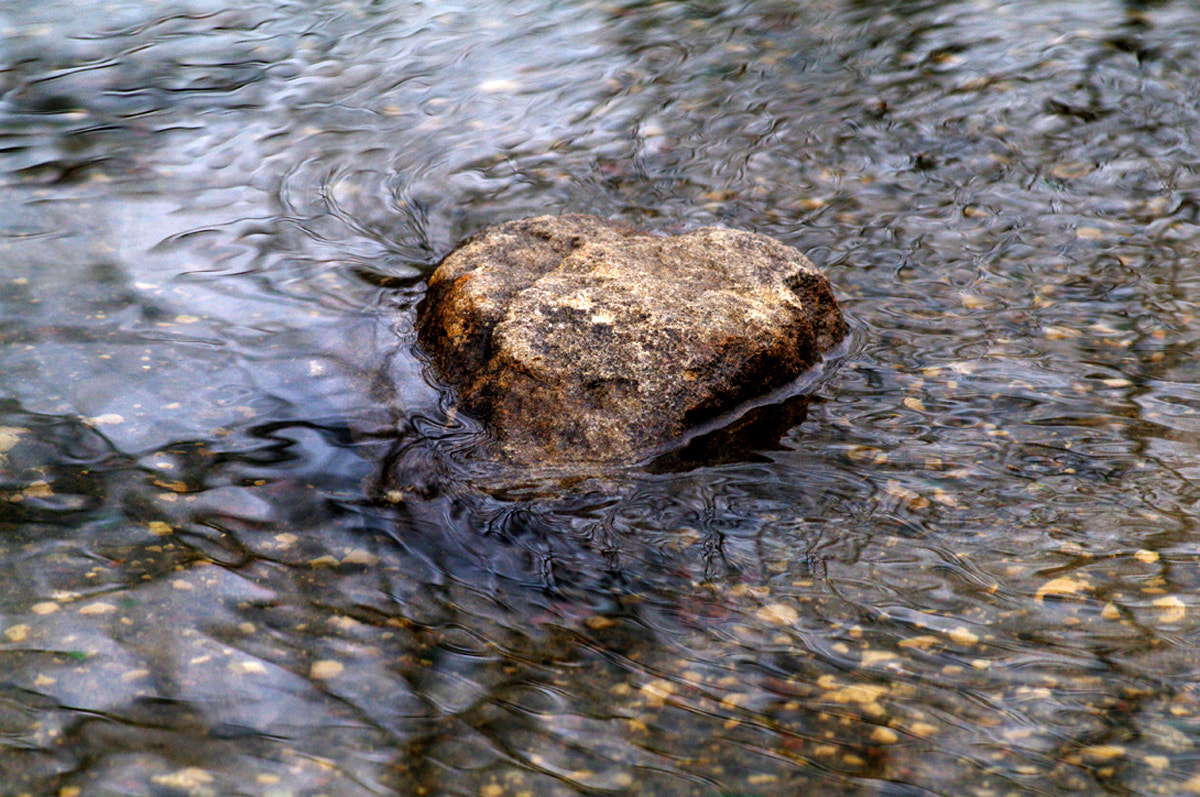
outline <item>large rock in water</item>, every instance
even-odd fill
[[[640,460],[674,446],[692,428],[792,382],[846,335],[846,326],[827,279],[798,251],[763,235],[710,227],[671,237],[653,236],[592,216],[541,217],[504,223],[471,236],[447,255],[433,274],[418,316],[418,339],[440,376],[457,389],[462,409],[490,427],[503,458],[518,464],[610,463]]]

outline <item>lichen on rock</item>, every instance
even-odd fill
[[[674,236],[657,236],[588,215],[536,217],[497,225],[468,238],[445,257],[432,276],[418,317],[418,338],[438,374],[457,391],[460,407],[490,428],[502,458],[517,464],[613,463],[640,460],[676,445],[691,429],[794,381],[846,335],[846,325],[827,279],[798,251],[763,235],[723,228],[704,228]]]

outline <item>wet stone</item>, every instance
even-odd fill
[[[800,252],[765,236],[731,229],[705,228],[674,236],[657,236],[588,215],[542,216],[500,224],[467,239],[445,257],[433,275],[418,317],[419,340],[439,375],[457,391],[461,407],[490,428],[502,458],[518,464],[618,463],[642,460],[678,445],[692,430],[793,383],[845,337],[846,325],[828,281]]]

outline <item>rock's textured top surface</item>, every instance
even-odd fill
[[[798,251],[763,235],[710,227],[671,237],[654,236],[592,216],[541,217],[504,223],[471,236],[445,257],[433,274],[418,320],[419,341],[441,376],[458,390],[462,408],[491,428],[503,458],[521,465],[635,461],[671,447],[691,428],[790,383],[844,337],[847,329],[827,279]]]

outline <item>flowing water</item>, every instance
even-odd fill
[[[1200,10],[1192,2],[756,0],[429,0],[9,0],[0,9],[0,787],[4,795],[861,795],[1200,794],[1200,267]],[[411,327],[428,271],[460,237],[498,220],[572,210],[672,231],[719,223],[766,233],[804,250],[829,274],[854,329],[852,347],[810,394],[647,466],[559,487],[494,479],[470,454],[477,431],[425,377]]]

